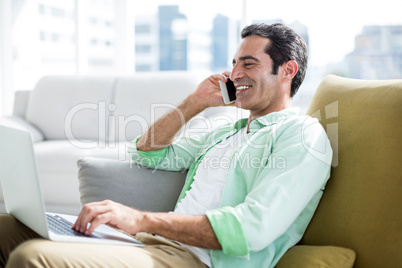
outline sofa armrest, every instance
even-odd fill
[[[44,140],[44,136],[39,129],[21,117],[20,116],[12,115],[14,116],[10,116],[2,117],[0,119],[0,125],[6,126],[26,131],[30,133],[32,137],[33,143],[37,142],[42,141]]]
[[[77,162],[79,171],[78,173],[80,197],[81,204],[108,199],[132,207],[142,210],[165,212],[173,210],[184,183],[186,173],[156,170],[145,168],[126,161],[89,157],[81,159]]]
[[[15,96],[14,102],[13,115],[19,116],[23,118],[26,116],[26,112],[29,102],[30,95],[32,91],[30,90],[20,90],[16,91],[14,96]]]

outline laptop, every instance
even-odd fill
[[[110,244],[137,246],[145,246],[142,243],[132,237],[105,225],[101,225],[95,230],[91,236],[86,236],[70,228],[78,216],[50,213],[45,212],[45,206],[41,190],[32,140],[31,135],[25,131],[0,125],[0,182],[2,187],[5,205],[7,212],[42,237],[53,241]]]

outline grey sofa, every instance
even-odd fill
[[[80,206],[77,175],[77,160],[84,157],[92,157],[123,160],[128,161],[127,146],[128,142],[147,129],[152,122],[156,120],[168,110],[172,109],[194,90],[200,81],[205,78],[195,73],[180,71],[170,72],[140,73],[130,76],[51,76],[41,78],[31,91],[16,91],[14,110],[12,115],[1,117],[0,124],[22,129],[30,132],[33,140],[40,179],[46,205],[48,211],[70,214],[77,214],[80,210]],[[196,118],[187,124],[185,130],[179,135],[187,135],[199,131],[204,131],[211,128],[215,125],[236,120],[241,114],[232,107],[220,107],[206,110]],[[0,190],[0,212],[5,212],[3,197]]]

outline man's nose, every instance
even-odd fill
[[[241,79],[244,75],[244,74],[237,64],[235,65],[234,65],[230,76],[230,80],[232,80],[234,82],[239,79]]]

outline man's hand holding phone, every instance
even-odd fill
[[[191,97],[195,97],[197,99],[197,103],[205,108],[210,107],[215,107],[225,105],[229,102],[224,101],[222,91],[220,84],[221,83],[227,84],[225,81],[228,81],[228,77],[230,76],[230,72],[226,71],[221,74],[215,74],[210,76],[200,83],[196,90]],[[225,95],[229,96],[228,94]]]

